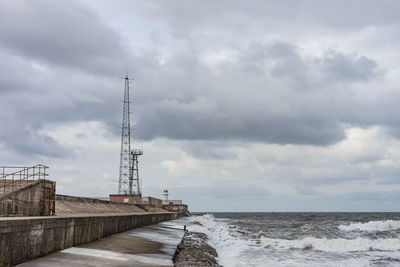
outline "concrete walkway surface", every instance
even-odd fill
[[[184,233],[182,229],[165,226],[163,222],[155,225],[147,226],[134,229],[121,233],[112,235],[93,242],[88,243],[75,247],[69,248],[59,252],[23,263],[17,266],[23,267],[34,266],[52,267],[71,266],[75,267],[88,266],[138,266],[142,267],[153,266],[173,266],[172,257]]]

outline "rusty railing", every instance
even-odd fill
[[[46,172],[49,167],[40,164],[30,167],[24,167],[4,166],[0,166],[0,194],[6,194],[11,187],[9,191],[13,191],[17,187],[21,187],[25,181],[34,181],[40,179],[45,179],[48,175]]]

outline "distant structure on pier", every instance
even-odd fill
[[[188,211],[188,205],[184,204],[183,204],[182,200],[169,200],[168,196],[169,194],[168,190],[166,188],[164,191],[163,189],[162,208],[169,211],[178,212],[184,212],[185,214],[189,214]]]
[[[141,202],[141,182],[139,177],[138,158],[139,156],[143,155],[143,149],[131,149],[131,139],[130,116],[130,80],[127,74],[124,80],[125,80],[124,94],[122,128],[121,140],[120,163],[119,173],[118,194],[116,195],[110,195],[110,200],[118,202],[122,202],[136,204]]]
[[[162,204],[166,205],[169,204],[168,199],[168,194],[169,194],[167,189],[163,190],[163,195]]]

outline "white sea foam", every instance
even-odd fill
[[[328,252],[363,252],[376,250],[383,251],[400,251],[400,240],[395,238],[379,239],[355,238],[357,239],[345,239],[341,238],[333,239],[319,238],[309,237],[302,239],[297,240],[275,239],[263,237],[261,239],[263,246],[281,249],[289,249],[294,248],[308,250],[312,250]]]
[[[309,259],[303,259],[299,258],[295,259],[291,258],[292,259],[272,259],[267,256],[257,264],[251,265],[243,265],[243,267],[247,267],[251,266],[258,267],[264,266],[283,267],[338,267],[342,266],[351,267],[371,267],[370,260],[366,259],[359,259],[355,258],[345,259],[341,259],[329,262],[330,261],[317,262],[313,262]],[[240,266],[235,267],[242,267],[242,265],[238,265]]]
[[[347,231],[353,231],[357,230],[364,231],[388,231],[400,229],[400,221],[386,220],[384,221],[372,221],[365,223],[352,223],[349,225],[341,225],[338,227],[340,230]]]
[[[250,244],[249,241],[242,239],[235,235],[235,231],[231,229],[229,225],[223,220],[219,220],[214,218],[214,216],[210,214],[207,214],[202,216],[190,217],[190,221],[195,224],[191,225],[189,231],[195,231],[205,233],[209,238],[209,243],[217,250],[219,263],[225,266],[241,266],[242,257],[241,259],[241,253],[248,249]]]
[[[195,216],[187,219],[195,224],[189,225],[189,230],[201,232],[207,234],[210,240],[209,244],[216,248],[219,256],[219,263],[225,266],[233,266],[237,267],[246,266],[292,266],[311,267],[354,266],[370,266],[372,261],[379,262],[383,260],[385,265],[385,259],[389,259],[389,261],[400,260],[400,239],[392,238],[369,239],[365,237],[359,237],[354,239],[338,238],[332,239],[324,238],[308,237],[301,239],[291,240],[276,238],[269,238],[264,236],[254,239],[245,237],[247,236],[239,233],[244,231],[236,228],[229,223],[229,219],[221,219],[215,218],[211,215]],[[368,223],[350,226],[358,229],[357,227],[361,225],[362,229],[394,229],[392,221],[384,221],[385,226],[378,226]],[[388,226],[391,222],[392,226]]]

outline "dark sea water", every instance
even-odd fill
[[[188,225],[189,230],[206,233],[210,239],[210,244],[215,247],[219,255],[219,262],[226,267],[235,266],[400,266],[400,213],[213,213],[211,214],[196,214],[180,222]]]

